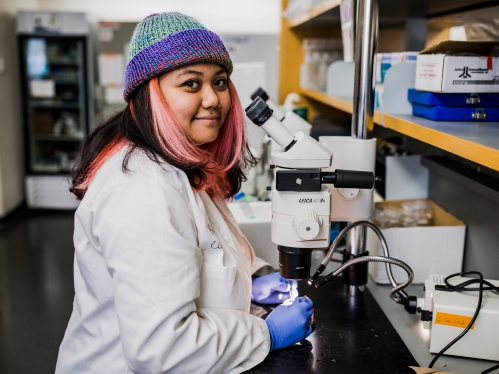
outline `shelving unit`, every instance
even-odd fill
[[[57,25],[57,30],[40,30],[39,20],[47,19],[44,12],[19,11],[17,15],[17,27],[23,106],[22,114],[24,129],[26,152],[26,172],[25,181],[27,206],[31,208],[56,209],[74,209],[78,204],[69,193],[68,184],[68,175],[77,157],[79,148],[84,137],[89,131],[93,116],[92,51],[90,40],[90,29],[83,13],[68,13],[50,12],[50,21]]]
[[[389,91],[391,101],[387,101],[387,86],[385,81],[384,113],[376,110],[374,117],[376,133],[388,137],[393,135],[387,128],[408,137],[403,146],[418,153],[436,153],[435,162],[425,159],[423,163],[429,170],[428,194],[430,198],[466,223],[466,238],[463,270],[478,270],[487,274],[485,278],[498,279],[497,264],[499,253],[495,245],[499,239],[497,228],[499,217],[498,177],[499,165],[499,122],[433,121],[410,115],[393,113],[410,113],[410,106],[406,99],[407,89],[400,81],[393,80],[401,89]],[[335,8],[324,9],[324,4],[320,4],[298,20],[291,22],[283,18],[281,37],[279,102],[283,101],[290,92],[298,92],[302,99],[301,105],[308,105],[310,114],[320,113],[336,120],[340,113],[350,116],[352,112],[352,94],[342,96],[344,83],[353,82],[353,78],[343,79],[328,93],[305,90],[299,86],[300,66],[303,60],[301,46],[302,38],[339,36],[340,25],[332,21],[327,27],[322,20],[326,17],[333,18]],[[380,29],[379,52],[401,52],[406,45],[405,35],[399,31],[404,27],[408,16],[419,12],[408,12],[410,6],[420,6],[425,2],[429,7],[421,17],[426,17],[428,26],[427,45],[433,45],[448,39],[448,27],[463,23],[464,13],[476,9],[499,5],[497,1],[447,0],[435,0],[424,2],[405,0],[380,0]],[[429,335],[422,333],[420,320],[406,313],[390,300],[386,288],[370,281],[368,287],[420,365],[427,365],[435,355],[429,353]],[[442,371],[442,365],[455,373],[478,372],[493,365],[485,361],[443,355],[437,365]],[[457,156],[455,157],[425,145],[427,144]],[[411,75],[405,75],[406,83],[411,79]],[[283,0],[283,10],[289,1]],[[343,77],[340,72],[336,77]],[[416,139],[422,143],[411,140]]]
[[[311,9],[297,20],[290,22],[283,17],[281,39],[280,94],[279,99],[281,103],[289,92],[298,92],[302,98],[302,105],[307,105],[310,109],[310,114],[323,113],[333,119],[342,118],[340,113],[352,114],[352,102],[350,98],[332,97],[322,92],[305,90],[299,86],[299,68],[302,62],[301,40],[306,37],[328,37],[341,35],[336,23],[330,21],[339,15],[339,1],[327,0]],[[436,147],[499,172],[499,122],[449,122],[433,121],[414,116],[386,114],[375,110],[374,119],[375,123],[382,126]],[[434,19],[447,20],[453,17],[453,12],[464,10],[477,6],[476,2],[464,0],[451,2],[444,0],[432,1],[427,12],[429,18]],[[408,2],[404,1],[380,0],[380,23],[390,18],[394,20],[407,10]],[[482,7],[496,5],[494,2],[488,1],[478,6]],[[324,27],[327,19],[330,23],[328,28]],[[283,0],[283,10],[287,5],[287,1]],[[390,13],[386,10],[393,7]],[[449,25],[444,21],[445,27]]]
[[[341,0],[326,0],[312,8],[306,13],[301,17],[290,22],[290,28],[309,27],[326,26],[331,24],[331,22],[340,22],[339,5],[340,7]]]
[[[439,148],[456,155],[497,171],[499,171],[499,122],[462,122],[432,121],[420,117],[401,115],[397,116],[385,114],[381,125],[385,127]]]
[[[375,123],[405,135],[439,148],[497,171],[499,171],[499,122],[465,122],[433,121],[414,116],[384,114],[379,111],[375,111],[374,118]],[[352,110],[352,102],[347,99],[329,96],[324,93],[316,91],[308,91],[302,89],[300,93],[309,98],[351,114]]]
[[[43,101],[31,100],[29,105],[33,108],[42,108],[73,109],[80,109],[80,107],[79,103],[69,102],[47,101]]]
[[[309,98],[342,111],[347,113],[352,114],[353,108],[353,104],[349,99],[330,96],[322,92],[316,91],[312,91],[301,89],[300,92],[303,95]],[[382,113],[379,111],[375,111],[374,115],[374,119],[375,123],[380,124],[382,123]]]

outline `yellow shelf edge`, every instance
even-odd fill
[[[494,170],[499,171],[499,150],[458,137],[403,119],[397,117],[393,115],[385,114],[379,111],[375,111],[374,118],[375,123],[400,133],[436,147]],[[353,104],[347,100],[330,96],[322,92],[302,89],[300,93],[305,96],[314,100],[351,114],[353,110]]]
[[[353,106],[352,102],[346,99],[330,96],[322,92],[316,91],[311,91],[303,89],[299,92],[305,96],[345,112],[352,114],[353,110]],[[374,111],[374,122],[377,124],[382,124],[383,114],[379,111]]]
[[[308,22],[321,15],[341,5],[341,0],[326,0],[321,3],[308,10],[308,11],[301,16],[294,20],[290,22],[290,27],[293,28],[302,25],[307,22]]]
[[[335,108],[351,114],[353,110],[353,104],[348,100],[343,99],[327,95],[328,94],[318,91],[312,91],[304,89],[300,89],[300,93],[305,96]]]
[[[392,115],[384,114],[383,122],[383,126],[431,145],[494,170],[499,171],[499,150],[458,137],[421,125],[397,117]]]

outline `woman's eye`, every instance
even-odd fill
[[[190,88],[197,88],[199,87],[199,83],[198,82],[193,80],[188,80],[190,81],[185,82],[183,85]]]
[[[223,87],[227,85],[227,80],[223,78],[222,79],[218,79],[215,83],[215,86],[218,87]]]

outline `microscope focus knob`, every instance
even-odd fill
[[[320,228],[322,224],[322,220],[315,211],[306,209],[308,210],[302,210],[298,212],[294,215],[293,222],[294,227],[296,231],[301,238],[305,240],[311,240],[315,238],[319,234]]]
[[[351,188],[337,188],[336,191],[340,197],[344,200],[351,200],[358,196],[360,192],[360,190],[359,189]]]

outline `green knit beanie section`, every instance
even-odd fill
[[[172,13],[152,14],[140,22],[137,26],[132,37],[128,59],[129,61],[138,53],[147,47],[159,41],[169,35],[182,31],[196,29],[202,29],[206,30],[206,28],[192,17],[176,12]]]

